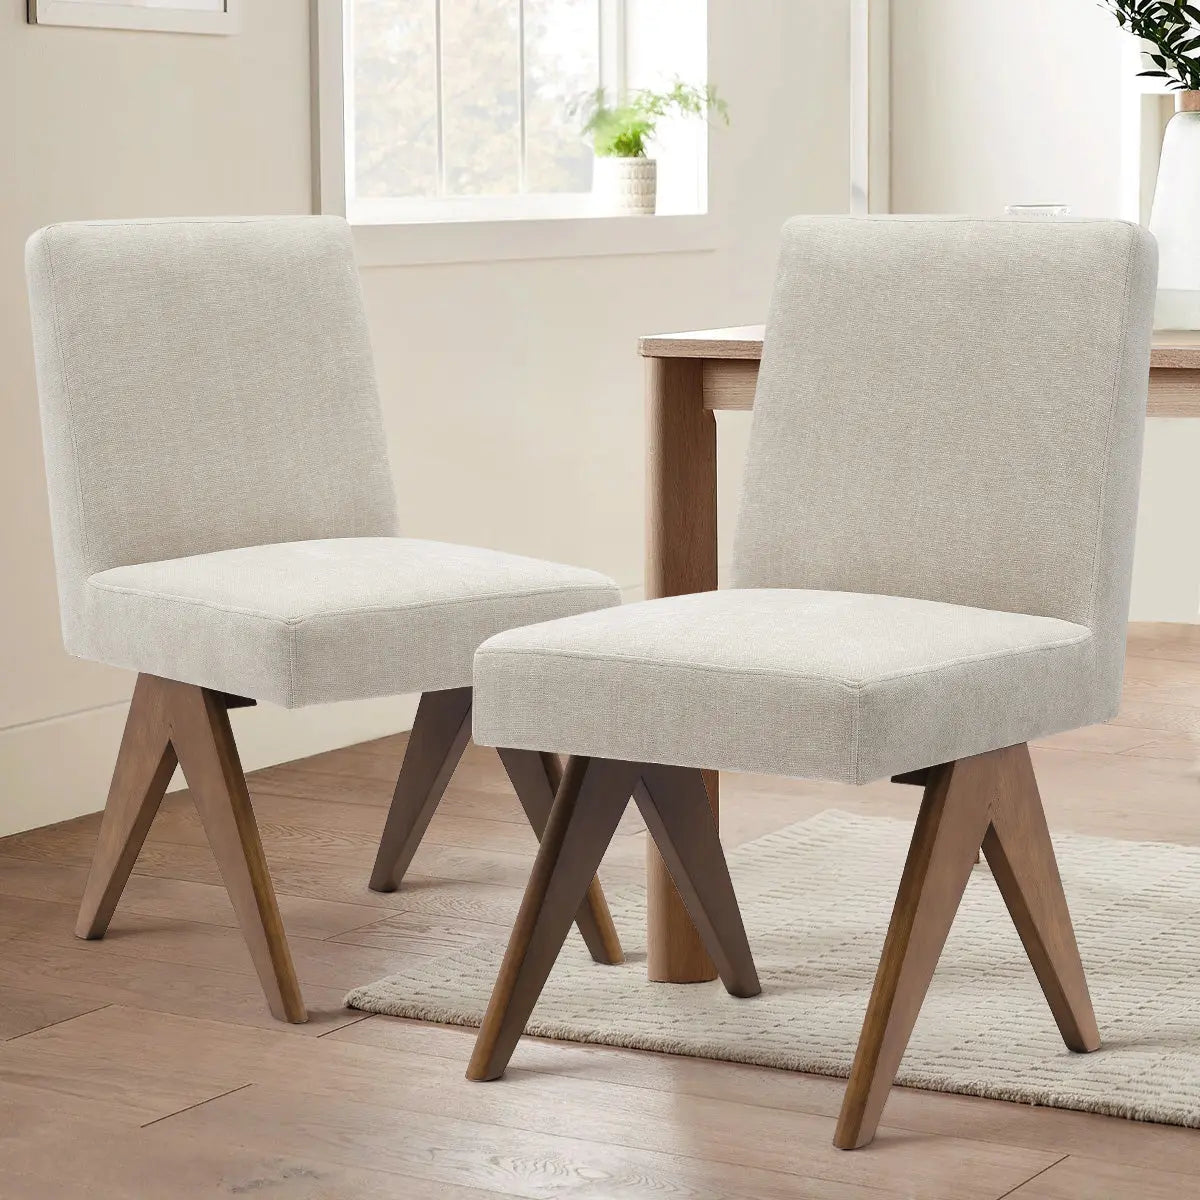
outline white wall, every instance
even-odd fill
[[[845,211],[848,201],[847,6],[786,0],[758,0],[753,6],[722,0],[712,5],[711,76],[728,99],[734,124],[711,135],[711,194],[721,225],[718,249],[706,252],[365,270],[364,277],[404,523],[415,534],[476,542],[594,566],[634,589],[642,578],[643,483],[642,364],[635,352],[638,334],[762,320],[773,271],[779,225],[792,212]],[[722,459],[724,495],[733,501],[745,417],[730,422]],[[732,502],[722,509],[728,531]]]
[[[244,212],[305,212],[309,206],[308,35],[300,0],[255,0],[246,6],[245,33],[231,38],[27,26],[24,0],[0,0],[0,96],[6,115],[0,132],[0,489],[0,834],[101,807],[131,685],[129,674],[70,659],[61,650],[23,273],[23,243],[32,230],[47,222],[79,218]],[[295,749],[295,726],[256,712],[235,718],[246,733],[247,759],[254,764]]]
[[[1114,19],[1091,0],[892,0],[892,203],[897,212],[1001,213],[1006,203],[1063,202],[1082,216],[1111,216],[1120,213],[1120,164],[1122,37]],[[1200,552],[1194,530],[1200,507],[1200,421],[1155,419],[1148,423],[1131,616],[1140,620],[1196,621],[1200,595]]]
[[[635,595],[641,583],[643,427],[639,333],[759,320],[765,308],[779,224],[793,212],[844,211],[848,191],[847,0],[711,0],[711,75],[730,102],[734,126],[712,138],[712,203],[723,227],[717,249],[697,253],[369,269],[364,279],[405,531],[585,563],[608,571]],[[48,221],[97,217],[307,211],[310,192],[307,5],[298,0],[251,0],[241,35],[225,38],[28,27],[22,0],[0,0],[0,94],[10,118],[0,128],[0,556],[0,834],[100,808],[131,684],[128,674],[70,660],[60,646],[22,268],[22,244],[30,232]],[[245,759],[254,766],[405,727],[407,701],[285,712],[265,708],[235,713]],[[728,533],[747,418],[722,418],[723,533]]]

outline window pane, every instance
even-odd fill
[[[599,85],[599,0],[525,0],[526,92],[526,190],[533,192],[583,192],[591,189],[591,149],[579,132],[579,120],[569,112],[570,106]]]
[[[352,12],[354,155],[354,184],[359,197],[433,196],[437,194],[437,126],[435,0],[353,0]]]
[[[448,195],[494,195],[518,192],[520,176],[519,68],[519,0],[442,0],[442,76],[446,190]]]

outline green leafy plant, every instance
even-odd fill
[[[1114,14],[1120,26],[1153,46],[1150,57],[1155,69],[1142,71],[1138,75],[1165,79],[1170,91],[1200,91],[1200,59],[1196,56],[1200,47],[1200,7],[1182,0],[1101,0],[1102,6]]]
[[[728,126],[729,121],[727,104],[710,84],[702,88],[686,84],[677,79],[669,90],[658,92],[646,89],[631,92],[621,103],[610,103],[603,88],[591,94],[579,108],[584,118],[582,132],[592,138],[596,156],[605,157],[646,157],[646,141],[652,138],[660,121],[673,114],[718,119]]]

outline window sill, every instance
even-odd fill
[[[487,221],[454,221],[402,224],[355,224],[354,236],[358,261],[361,268],[476,262],[711,251],[717,247],[716,227],[711,214],[525,219]]]

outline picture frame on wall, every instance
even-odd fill
[[[27,0],[27,19],[30,24],[205,34],[232,34],[239,30],[241,0]]]

